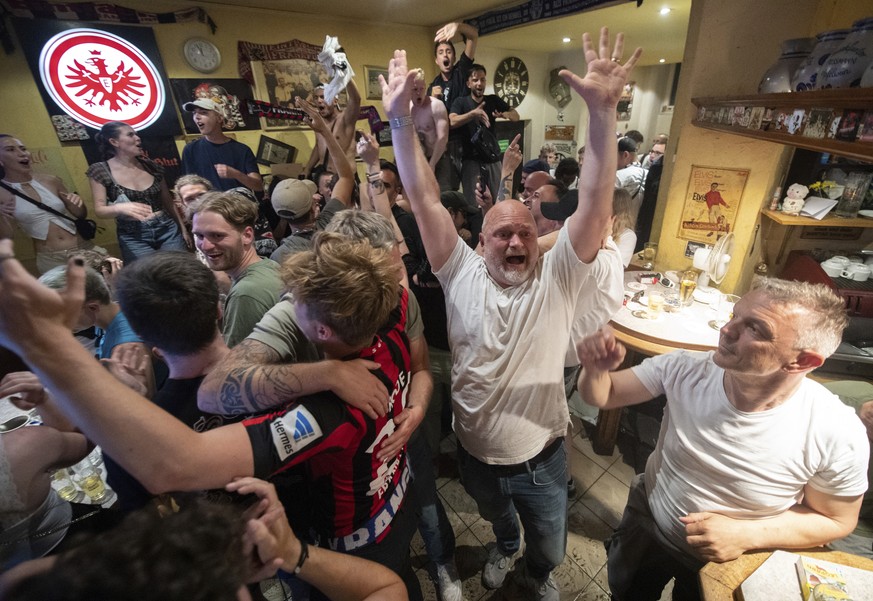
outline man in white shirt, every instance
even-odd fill
[[[491,522],[497,541],[483,570],[483,584],[490,589],[501,586],[520,547],[519,517],[525,530],[527,572],[533,582],[535,599],[559,599],[559,592],[551,571],[563,561],[566,548],[566,461],[563,444],[569,420],[563,385],[562,368],[574,314],[588,299],[587,285],[611,212],[615,155],[616,106],[626,79],[641,53],[638,48],[624,66],[620,64],[624,39],[620,33],[611,54],[608,33],[604,27],[597,48],[586,33],[583,38],[588,71],[583,78],[565,70],[561,74],[586,102],[590,113],[587,144],[591,158],[584,164],[578,210],[568,219],[553,249],[541,258],[537,244],[536,225],[530,211],[515,199],[499,202],[487,213],[480,238],[485,254],[481,258],[459,238],[450,217],[440,203],[439,188],[418,145],[408,108],[414,78],[407,70],[405,51],[397,51],[389,66],[389,80],[383,88],[383,103],[390,122],[397,163],[431,264],[446,293],[447,318],[453,359],[452,388],[454,423],[465,487],[477,502],[480,514]]]
[[[621,524],[607,544],[609,587],[616,601],[658,599],[665,584],[675,576],[674,599],[698,599],[697,572],[708,561],[729,561],[747,551],[771,548],[802,549],[826,544],[849,534],[857,522],[866,480],[869,445],[864,427],[853,411],[819,384],[805,377],[837,348],[847,321],[843,300],[822,285],[763,278],[735,305],[733,317],[721,330],[718,349],[710,354],[679,351],[650,358],[630,369],[615,372],[626,352],[607,328],[584,340],[577,348],[583,369],[578,380],[581,397],[594,406],[611,409],[641,403],[664,393],[668,400],[657,445],[642,474],[633,481]]]
[[[618,139],[618,167],[615,179],[615,188],[625,188],[631,196],[635,217],[639,209],[644,193],[647,170],[642,168],[637,161],[637,146],[635,141],[627,137]]]

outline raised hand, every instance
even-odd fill
[[[523,157],[519,144],[521,134],[517,134],[508,147],[504,154],[502,162],[501,175],[504,177],[513,175],[517,168],[521,165]]]
[[[434,42],[451,42],[457,33],[459,25],[456,21],[445,25],[438,30],[434,38]]]
[[[394,57],[390,60],[388,68],[389,74],[387,82],[383,76],[379,74],[379,82],[382,88],[383,106],[389,118],[397,118],[410,115],[410,106],[415,73],[408,70],[406,50],[394,50]]]
[[[359,132],[362,134],[356,144],[356,152],[358,155],[367,166],[378,162],[379,158],[379,144],[375,137],[363,132]]]
[[[296,100],[296,107],[304,111],[308,118],[306,122],[316,133],[320,133],[325,136],[332,135],[330,128],[324,120],[316,107],[299,96]]]
[[[592,335],[584,339],[577,344],[577,353],[583,368],[601,371],[613,371],[621,365],[626,353],[625,347],[617,341],[611,328],[605,326]]]
[[[625,36],[620,32],[616,37],[614,47],[611,51],[608,28],[603,27],[600,34],[599,46],[596,50],[588,32],[583,34],[584,57],[587,64],[587,72],[583,78],[564,68],[559,74],[586,102],[590,110],[601,108],[614,109],[620,98],[629,75],[642,53],[642,48],[637,48],[625,64],[621,64]]]
[[[78,320],[84,298],[84,261],[77,257],[68,262],[66,287],[60,290],[49,289],[35,279],[14,256],[12,240],[0,238],[0,343],[26,359],[32,348],[55,345],[60,332],[70,332]]]

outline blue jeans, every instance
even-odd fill
[[[414,493],[419,506],[418,530],[422,537],[428,557],[435,563],[445,564],[453,559],[455,547],[455,536],[442,503],[437,493],[431,450],[420,428],[412,434],[407,446],[407,460],[412,473]]]
[[[460,468],[464,487],[476,502],[481,516],[491,522],[500,552],[509,557],[520,549],[520,533],[516,514],[524,527],[526,548],[525,557],[530,577],[542,581],[564,560],[567,540],[567,470],[566,455],[561,441],[558,449],[542,463],[515,474],[509,474],[506,466],[489,465],[477,460],[459,446],[458,451]]]
[[[116,220],[117,236],[124,263],[128,264],[139,258],[160,250],[187,250],[185,242],[177,224],[170,216],[163,214],[146,221]]]

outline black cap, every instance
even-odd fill
[[[578,204],[578,189],[571,189],[562,195],[558,202],[540,202],[540,211],[545,218],[555,221],[564,221],[576,211]]]
[[[539,159],[534,159],[525,163],[522,168],[522,173],[531,173],[541,171],[549,173],[550,169],[548,163]]]
[[[443,191],[440,196],[440,201],[445,208],[464,212],[471,215],[479,212],[478,208],[471,207],[466,201],[465,196],[459,192],[455,191]]]

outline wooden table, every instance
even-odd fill
[[[734,590],[772,555],[771,551],[758,552],[745,554],[734,560],[723,563],[707,563],[699,573],[699,582],[703,601],[734,601]],[[798,554],[862,569],[873,570],[873,560],[842,552],[817,549],[791,551]]]
[[[622,368],[638,364],[644,358],[680,349],[706,351],[715,350],[718,344],[718,331],[707,325],[716,315],[715,311],[705,304],[696,301],[676,313],[664,313],[656,321],[633,316],[646,309],[643,305],[635,302],[622,307],[610,322],[616,337],[629,351]],[[622,409],[600,410],[597,424],[592,439],[593,450],[598,454],[611,455],[614,449],[621,421]],[[636,282],[640,272],[628,270],[625,274],[625,283]],[[662,293],[671,290],[658,284],[646,287]],[[633,291],[626,290],[626,294]]]

